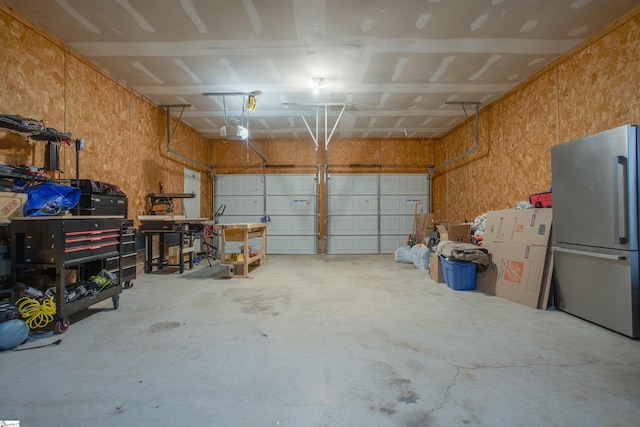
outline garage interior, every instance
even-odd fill
[[[69,322],[30,333],[27,343],[0,352],[7,391],[0,398],[0,420],[15,425],[80,425],[399,426],[504,425],[535,426],[634,425],[640,414],[640,349],[635,339],[555,308],[552,279],[549,298],[539,309],[480,291],[457,291],[430,278],[430,271],[393,259],[421,215],[438,224],[472,223],[487,212],[513,209],[532,195],[552,190],[552,147],[640,120],[640,7],[637,2],[475,0],[343,2],[298,0],[240,1],[168,0],[1,0],[0,114],[23,117],[38,133],[0,127],[3,194],[14,195],[44,182],[92,181],[127,197],[126,230],[134,232],[135,279],[113,295],[67,315]],[[4,281],[10,283],[31,252],[23,238],[45,222],[57,224],[50,233],[57,240],[74,220],[75,213],[31,221],[14,216],[2,225]],[[220,238],[232,224],[250,224],[251,237],[267,230],[260,265],[244,266],[246,278],[224,276],[227,254],[248,254],[237,240],[230,242],[220,260]],[[178,264],[162,265],[162,259],[184,242],[183,233],[167,233],[167,241],[153,249],[162,237],[144,226],[168,218],[175,224],[212,224],[215,241],[189,241]],[[58,280],[77,280],[85,271],[69,262],[73,274]],[[112,222],[95,214],[95,226],[110,230]],[[640,299],[636,276],[630,299]],[[146,264],[157,256],[159,265]]]

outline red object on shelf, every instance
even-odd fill
[[[552,207],[552,192],[547,192],[545,193],[541,193],[530,195],[530,202],[534,208],[548,208]]]

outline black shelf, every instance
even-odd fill
[[[114,308],[118,308],[119,295],[123,288],[121,280],[116,280],[107,288],[91,296],[87,296],[72,302],[66,302],[66,269],[74,269],[78,272],[77,282],[87,280],[90,276],[99,274],[109,258],[115,259],[117,264],[117,278],[122,277],[122,251],[123,219],[118,217],[50,217],[20,218],[12,220],[11,227],[12,245],[11,249],[12,269],[12,280],[15,284],[18,271],[42,268],[55,269],[56,314],[55,333],[64,333],[69,325],[69,316],[107,298],[112,298]]]
[[[0,114],[0,129],[6,132],[25,138],[29,138],[37,141],[54,142],[70,142],[72,137],[71,133],[64,133],[52,128],[46,127],[43,121],[30,118],[26,118],[18,115],[12,115]]]
[[[0,180],[6,181],[10,181],[14,182],[17,180],[24,180],[25,184],[24,188],[27,188],[32,185],[36,182],[46,182],[53,181],[52,177],[48,177],[36,175],[30,175],[19,173],[11,172],[7,172],[5,168],[0,168]]]
[[[59,317],[66,318],[73,314],[83,310],[95,304],[108,298],[112,298],[122,292],[122,289],[120,285],[116,285],[109,288],[105,289],[93,296],[88,296],[73,302],[68,302],[63,305],[60,311]]]

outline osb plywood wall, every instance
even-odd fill
[[[86,148],[78,153],[79,162],[76,166],[75,144],[60,143],[60,159],[61,179],[88,178],[119,186],[129,199],[129,217],[134,219],[147,213],[148,193],[162,191],[175,193],[184,192],[184,168],[200,171],[202,194],[200,198],[201,216],[212,218],[212,176],[209,172],[211,153],[210,142],[192,129],[178,122],[170,148],[167,139],[166,111],[152,104],[138,94],[107,76],[76,52],[0,3],[0,72],[3,78],[0,82],[0,110],[5,114],[14,114],[43,121],[45,126],[64,132],[70,132],[73,138],[83,138]],[[23,136],[0,131],[0,163],[43,167],[45,143],[32,141]],[[175,215],[183,213],[181,203],[177,203]],[[171,117],[171,131],[176,125],[176,119]]]
[[[66,57],[64,51],[43,38],[29,27],[4,13],[0,13],[0,88],[0,105],[3,113],[36,118],[43,121],[45,126],[60,129],[64,129],[65,109],[65,97],[64,74]],[[44,142],[30,141],[25,143],[24,138],[0,131],[0,162],[10,164],[44,164]]]
[[[216,173],[224,174],[231,173],[262,173],[264,168],[269,173],[314,173],[318,167],[336,173],[427,173],[429,164],[433,163],[433,156],[435,140],[385,140],[339,139],[331,140],[326,151],[322,140],[317,149],[311,138],[299,140],[259,140],[251,142],[253,147],[242,141],[210,140],[213,147],[212,161],[216,164]]]
[[[604,37],[580,51],[569,60],[559,65],[557,70],[559,99],[558,106],[559,125],[558,130],[558,142],[566,141],[628,123],[640,124],[640,6],[634,17]]]
[[[265,140],[237,141],[209,140],[212,147],[212,161],[215,165],[217,174],[241,173],[262,173],[267,169],[267,173],[311,173],[315,171],[316,160],[321,153],[316,152],[314,142],[310,138],[298,140]]]
[[[478,151],[436,171],[433,178],[434,194],[434,213],[436,218],[454,222],[473,221],[476,216],[488,210],[515,208],[519,201],[528,201],[529,195],[547,191],[552,186],[551,165],[551,147],[560,143],[622,125],[640,123],[640,7],[578,49],[495,103],[483,109],[480,115],[480,132]],[[470,149],[474,145],[467,124],[460,126],[436,144],[436,163],[441,164]]]

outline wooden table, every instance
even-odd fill
[[[266,233],[267,223],[236,223],[234,224],[215,224],[214,228],[220,231],[221,235],[221,246],[220,250],[222,263],[229,263],[234,265],[236,270],[233,277],[251,278],[249,275],[249,265],[266,265],[266,253],[267,249],[266,242]],[[239,261],[226,261],[226,252],[225,248],[226,242],[243,242],[243,259]],[[248,240],[252,238],[261,238],[262,242],[260,253],[250,256]]]

